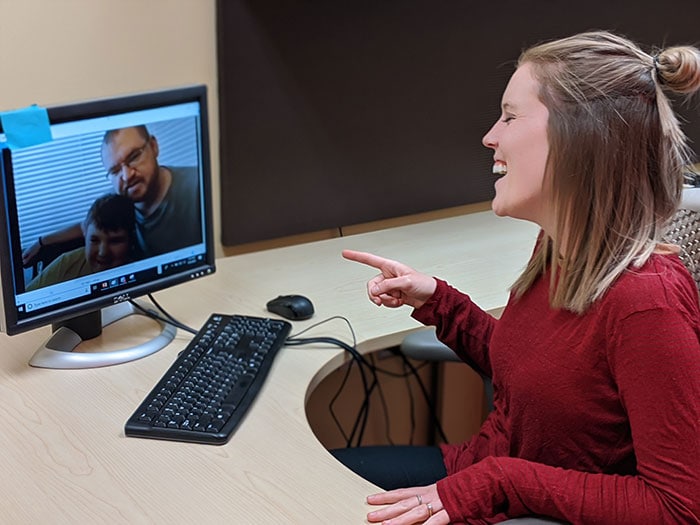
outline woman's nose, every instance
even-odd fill
[[[495,131],[496,125],[495,123],[486,134],[482,139],[482,143],[486,148],[496,149],[497,145],[497,140]]]

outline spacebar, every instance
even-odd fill
[[[238,407],[256,376],[250,373],[246,373],[240,376],[240,377],[231,391],[222,403],[223,407],[229,407],[234,410]]]

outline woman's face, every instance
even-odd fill
[[[548,222],[548,207],[543,191],[545,170],[549,149],[547,131],[549,111],[538,98],[539,85],[533,76],[530,64],[526,63],[517,68],[510,80],[502,97],[502,115],[483,138],[483,145],[494,150],[494,172],[505,167],[507,174],[496,181],[495,186],[496,194],[491,207],[497,215],[529,220],[538,224],[545,229]]]

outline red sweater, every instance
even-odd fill
[[[440,280],[431,301],[412,313],[417,320],[437,327],[438,337],[459,354],[470,357],[493,381],[495,393],[494,408],[477,435],[461,445],[444,445],[442,449],[448,476],[437,484],[438,493],[453,523],[488,524],[523,515],[543,515],[577,524],[700,524],[700,316],[697,287],[676,256],[654,255],[641,269],[623,274],[608,292],[582,316],[548,307],[548,275],[541,278],[518,300],[511,298],[499,321],[477,307],[469,298]]]

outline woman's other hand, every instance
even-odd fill
[[[370,523],[381,522],[388,525],[408,525],[418,523],[424,523],[428,525],[449,525],[450,519],[438,495],[436,485],[432,484],[428,486],[399,489],[368,496],[367,501],[370,505],[387,505],[384,508],[368,513],[367,518]]]

